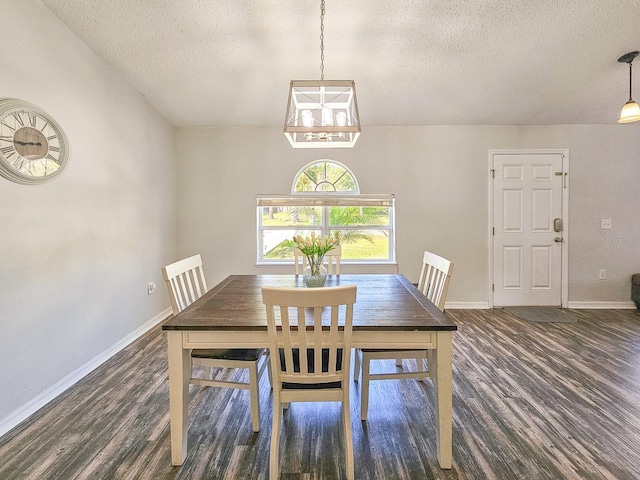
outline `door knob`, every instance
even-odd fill
[[[563,238],[561,237],[555,237],[554,241],[558,243],[562,243],[563,242]]]

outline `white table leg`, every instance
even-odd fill
[[[191,359],[190,350],[182,348],[182,331],[167,331],[170,409],[171,457],[172,465],[177,466],[182,465],[187,455],[188,409],[189,403],[188,399],[189,383],[191,376]]]
[[[429,366],[436,393],[436,405],[435,405],[437,424],[437,454],[440,467],[444,469],[450,469],[452,466],[452,331],[439,331],[437,334],[437,348],[431,356],[435,361],[433,367]]]

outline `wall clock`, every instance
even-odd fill
[[[36,106],[18,99],[0,99],[0,175],[12,181],[23,184],[38,184],[49,180],[60,174],[67,162],[69,149],[66,137],[60,125],[49,115]]]

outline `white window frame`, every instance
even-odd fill
[[[391,194],[367,195],[360,194],[360,188],[356,177],[350,169],[340,162],[328,159],[318,159],[307,164],[298,171],[294,178],[291,189],[291,195],[257,195],[257,265],[285,264],[292,263],[294,259],[267,259],[263,257],[265,249],[264,242],[264,231],[272,231],[276,230],[289,231],[292,238],[296,231],[305,230],[318,231],[323,236],[330,236],[331,230],[337,230],[388,231],[388,257],[384,259],[342,259],[340,263],[367,264],[396,264],[395,247],[395,196]],[[301,176],[306,174],[307,170],[319,164],[330,165],[341,168],[345,172],[340,178],[344,175],[350,175],[355,189],[347,191],[326,190],[316,191],[297,191],[296,187]],[[297,227],[287,226],[262,226],[262,207],[322,207],[321,226],[310,225],[306,228],[301,226]],[[346,207],[388,207],[388,224],[382,225],[330,225],[330,208],[335,206]],[[330,183],[335,190],[336,180],[332,182],[326,180],[321,183]]]
[[[387,259],[342,259],[340,263],[367,264],[395,264],[395,196],[391,194],[365,195],[359,194],[347,194],[340,192],[324,192],[320,194],[313,192],[298,192],[294,195],[257,195],[257,264],[267,265],[272,264],[287,264],[292,263],[294,259],[267,259],[263,257],[264,248],[263,241],[264,237],[263,230],[283,230],[292,232],[296,230],[318,230],[323,235],[329,235],[330,230],[377,230],[389,232],[389,254]],[[322,220],[321,225],[304,227],[278,226],[262,226],[262,208],[270,206],[286,207],[303,206],[309,206],[322,207]],[[329,210],[331,206],[353,207],[362,207],[383,206],[388,208],[389,225],[372,225],[356,226],[352,225],[338,226],[329,226]]]

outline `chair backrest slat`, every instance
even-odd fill
[[[287,336],[284,340],[285,346],[284,345],[285,360],[285,364],[287,369],[287,374],[293,374],[294,363],[293,358],[293,346],[291,340],[291,336]],[[280,310],[282,326],[282,329],[287,331],[291,330],[289,315],[289,309],[286,307],[281,307]]]
[[[202,266],[201,256],[198,254],[173,263],[162,268],[163,277],[167,285],[174,315],[183,310],[200,297],[208,290]]]
[[[356,285],[310,289],[302,288],[263,287],[262,293],[267,312],[267,317],[272,363],[272,371],[275,381],[298,383],[328,383],[342,380],[349,369],[351,336],[353,316],[353,305],[356,300]],[[294,372],[294,349],[299,357],[299,372]],[[328,367],[323,372],[323,352],[328,350]],[[284,358],[284,369],[280,362],[280,356],[272,353],[281,351]],[[341,359],[338,355],[338,349],[344,350]]]
[[[334,275],[334,267],[335,269],[335,274],[340,276],[341,251],[341,246],[338,245],[325,254],[325,258],[327,261],[327,267],[328,275]]]
[[[338,319],[339,309],[335,308],[331,310],[331,319],[329,337],[329,343],[333,345],[339,343],[338,332],[338,325],[339,321]],[[328,372],[330,376],[336,374],[337,355],[337,351],[332,349],[329,353],[329,365]]]
[[[341,247],[338,245],[325,254],[323,263],[327,269],[328,275],[333,275],[335,269],[335,275],[340,275],[341,251]],[[294,265],[295,275],[301,275],[304,269],[307,265],[307,260],[305,255],[296,247],[293,248],[294,260]]]
[[[418,289],[439,309],[443,312],[448,288],[454,264],[450,261],[431,252],[425,251],[423,257],[423,261],[418,285]]]

